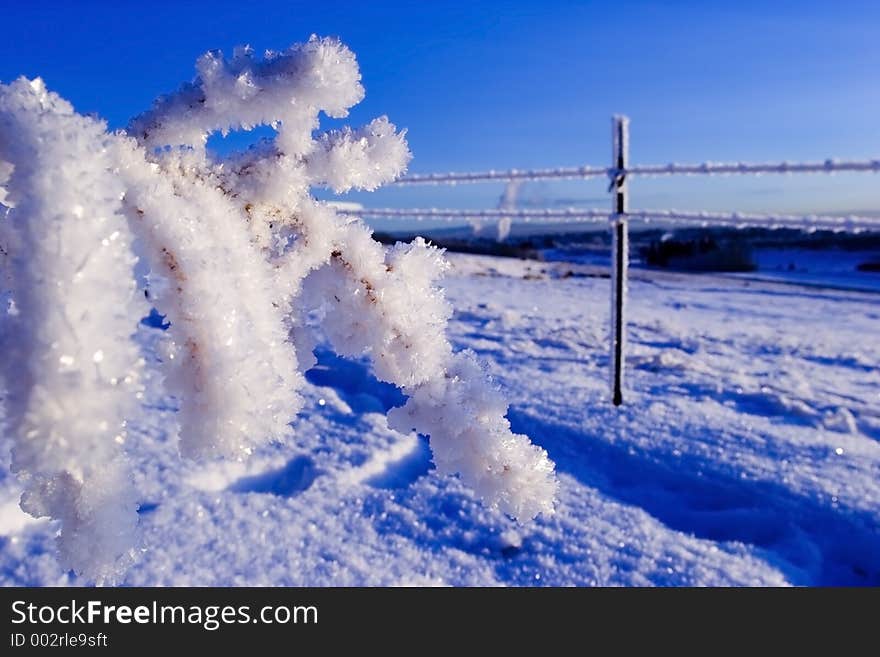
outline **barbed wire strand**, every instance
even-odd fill
[[[880,231],[880,217],[811,215],[765,214],[757,214],[737,212],[731,213],[703,212],[688,212],[672,210],[640,210],[627,212],[627,218],[649,222],[666,222],[704,226],[719,225],[738,227],[791,228],[810,231],[823,230],[854,232],[869,231]]]
[[[340,214],[374,218],[391,218],[425,220],[432,219],[452,221],[458,219],[494,219],[499,220],[503,218],[520,219],[526,222],[539,222],[543,220],[583,222],[593,220],[607,220],[611,213],[604,209],[521,209],[517,210],[487,209],[470,210],[463,209],[411,208],[372,208],[356,209],[343,208],[335,210]]]
[[[744,162],[723,163],[707,162],[696,164],[671,163],[659,165],[636,165],[625,169],[626,176],[643,176],[650,177],[670,175],[744,175],[811,173],[862,172],[880,172],[880,159],[868,160],[842,160],[828,159],[821,162],[748,163]],[[392,184],[399,185],[421,185],[460,184],[490,182],[534,181],[558,179],[583,179],[599,177],[613,178],[620,172],[614,168],[583,166],[546,169],[514,169],[498,171],[413,174],[401,177]]]
[[[658,222],[700,225],[725,225],[739,227],[792,228],[806,230],[858,231],[880,230],[880,217],[809,215],[697,212],[670,210],[634,210],[627,213],[627,219],[649,223]],[[341,214],[369,218],[452,221],[518,219],[526,223],[596,223],[609,220],[614,216],[610,211],[602,209],[521,209],[517,210],[489,209],[469,210],[465,209],[411,208],[366,208],[360,209],[340,208],[336,210]]]

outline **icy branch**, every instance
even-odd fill
[[[388,121],[387,117],[381,117],[358,131],[353,131],[349,128],[325,134],[318,143],[318,147],[308,156],[308,166],[314,184],[325,184],[337,193],[344,193],[354,188],[371,191],[396,178],[403,172],[411,157],[404,138],[405,132],[395,133],[395,126]]]
[[[0,88],[0,158],[14,166],[6,184],[8,205],[14,205],[0,224],[14,306],[2,320],[0,372],[5,389],[6,423],[14,439],[12,467],[26,485],[21,507],[33,515],[60,519],[62,530],[58,542],[61,564],[97,581],[114,581],[131,561],[137,523],[136,498],[121,447],[127,439],[126,421],[136,410],[141,396],[140,371],[143,363],[131,336],[147,308],[132,276],[131,234],[119,203],[125,187],[110,172],[114,166],[104,125],[74,113],[69,104],[47,91],[41,80],[21,80]]]
[[[167,385],[181,400],[180,451],[189,456],[247,456],[255,445],[289,434],[288,422],[302,405],[297,391],[303,383],[294,352],[287,343],[286,317],[290,312],[289,299],[278,300],[273,268],[254,248],[240,209],[216,187],[206,183],[174,153],[167,154],[162,168],[150,166],[140,150],[128,141],[116,144],[121,178],[126,186],[125,203],[133,232],[141,241],[156,284],[150,286],[150,299],[171,322],[171,341],[164,356]]]
[[[199,59],[196,65],[198,76],[193,82],[185,84],[176,92],[159,98],[151,109],[131,121],[129,132],[149,147],[172,145],[203,146],[211,132],[253,128],[258,125],[279,126],[279,146],[289,155],[303,155],[311,144],[311,133],[317,126],[318,112],[323,110],[328,116],[339,118],[347,116],[348,109],[362,100],[364,94],[355,55],[337,40],[313,36],[307,43],[294,45],[280,53],[267,51],[263,60],[256,59],[250,47],[238,47],[230,60],[225,60],[219,51],[208,52]]]
[[[108,134],[104,125],[81,116],[37,79],[0,86],[0,250],[10,296],[8,312],[0,319],[7,428],[14,440],[13,466],[26,487],[23,509],[61,520],[59,547],[63,563],[97,582],[120,579],[138,544],[135,496],[125,462],[126,421],[140,413],[140,358],[131,334],[146,311],[144,292],[171,324],[162,359],[168,389],[180,399],[180,451],[188,457],[245,456],[266,440],[289,438],[289,424],[301,406],[302,372],[314,363],[313,346],[324,337],[343,355],[370,355],[377,377],[398,385],[410,400],[388,418],[395,428],[428,434],[440,472],[456,472],[490,505],[524,520],[552,510],[557,481],[546,453],[510,431],[504,400],[472,354],[455,354],[444,334],[451,310],[436,282],[447,266],[441,252],[420,240],[386,250],[361,222],[311,198],[310,187],[320,185],[342,192],[354,188],[371,190],[403,173],[410,158],[404,134],[383,117],[356,131],[347,128],[315,136],[320,111],[339,118],[364,96],[355,56],[336,40],[315,38],[259,60],[248,47],[237,49],[230,60],[213,51],[197,61],[197,77],[132,121],[127,134]],[[203,148],[210,133],[264,125],[276,128],[275,138],[221,160]],[[149,266],[148,289],[139,292],[132,270],[138,256]]]

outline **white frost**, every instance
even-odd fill
[[[6,424],[15,439],[12,466],[26,485],[21,507],[32,515],[59,518],[63,529],[58,540],[61,563],[97,581],[113,581],[129,564],[137,526],[136,499],[120,444],[126,440],[125,420],[137,409],[142,361],[131,336],[147,307],[132,278],[131,236],[121,209],[122,181],[108,173],[114,166],[104,124],[75,114],[68,103],[47,92],[41,80],[20,80],[0,89],[0,159],[15,165],[6,183],[8,204],[14,204],[0,223],[6,272],[16,310],[2,319],[0,372],[5,388]]]
[[[258,60],[250,48],[238,48],[230,60],[214,51],[197,60],[198,77],[133,120],[127,133],[108,134],[104,124],[82,117],[38,80],[0,85],[0,181],[5,218],[0,219],[0,248],[11,301],[1,323],[4,360],[0,366],[6,391],[6,424],[15,441],[14,466],[27,488],[21,506],[31,514],[61,519],[60,551],[63,562],[94,581],[119,580],[138,545],[135,494],[125,460],[125,421],[139,411],[141,359],[130,335],[147,308],[133,272],[139,254],[148,268],[146,293],[171,324],[162,357],[167,386],[179,399],[180,451],[190,457],[247,456],[259,444],[291,435],[289,424],[301,406],[302,372],[314,364],[313,349],[323,335],[342,356],[370,355],[377,376],[400,387],[410,400],[388,417],[396,429],[428,434],[439,471],[458,472],[485,502],[524,521],[552,509],[557,483],[548,454],[509,429],[506,402],[471,353],[454,353],[445,333],[451,309],[436,281],[448,267],[441,252],[420,239],[385,249],[363,223],[310,196],[311,186],[371,190],[403,173],[411,157],[402,132],[382,116],[358,131],[347,128],[315,136],[320,112],[342,118],[364,95],[354,54],[336,40],[316,38]],[[272,125],[275,138],[221,159],[205,150],[210,133]]]

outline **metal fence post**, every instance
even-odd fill
[[[614,171],[609,191],[613,194],[611,223],[612,233],[611,311],[611,388],[613,405],[618,406],[623,403],[623,377],[625,362],[626,327],[625,320],[628,261],[628,231],[627,218],[628,204],[626,184],[626,169],[628,162],[629,120],[626,116],[615,115],[612,120],[613,167]]]

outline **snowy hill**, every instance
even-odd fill
[[[443,283],[456,312],[449,329],[455,347],[474,349],[509,394],[512,427],[547,449],[557,464],[562,488],[556,515],[524,527],[481,506],[456,479],[435,475],[424,439],[389,431],[383,411],[403,401],[396,388],[376,381],[363,363],[344,361],[321,349],[318,366],[309,372],[305,409],[296,423],[296,443],[260,448],[250,461],[200,464],[180,460],[168,431],[176,400],[162,395],[157,373],[147,382],[148,423],[130,427],[128,450],[142,497],[140,515],[146,547],[125,581],[134,585],[675,585],[880,584],[880,386],[879,295],[765,281],[644,271],[633,271],[627,404],[617,410],[607,402],[608,281],[593,267],[452,254],[453,270]],[[8,445],[4,445],[0,490],[0,582],[6,585],[80,583],[56,564],[52,542],[57,526],[27,517],[16,507],[20,486],[8,472]],[[139,340],[150,359],[164,332],[142,323]]]

